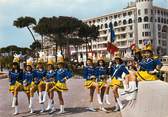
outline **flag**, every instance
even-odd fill
[[[133,45],[132,43],[130,47],[132,51],[133,50],[136,48],[136,44],[134,42]]]
[[[115,41],[116,36],[113,28],[112,23],[109,24],[110,32],[110,41],[113,42]]]
[[[118,48],[114,45],[112,43],[108,42],[107,45],[107,51],[108,51],[112,54],[113,54],[120,49]]]

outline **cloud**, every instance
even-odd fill
[[[37,19],[37,20],[42,17],[45,16],[64,16],[64,15],[68,16],[72,16],[76,17],[80,19],[84,19],[92,17],[99,16],[120,10],[127,6],[128,2],[132,1],[136,1],[134,0],[0,0],[0,38],[1,42],[0,43],[0,47],[11,44],[15,44],[24,46],[28,46],[27,47],[31,44],[32,40],[31,36],[27,30],[23,29],[17,29],[16,27],[12,26],[14,20],[19,17],[22,16],[31,16]],[[167,0],[154,0],[155,4],[163,7],[168,8],[168,4],[164,4]]]

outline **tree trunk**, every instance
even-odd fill
[[[43,53],[43,43],[44,39],[43,41],[43,35],[41,35],[42,40],[41,47]]]
[[[33,38],[34,41],[36,41],[36,40],[30,28],[27,26],[27,28],[31,34]]]
[[[88,58],[88,47],[87,49],[88,45],[87,47],[88,43],[87,36],[86,38],[86,61]]]

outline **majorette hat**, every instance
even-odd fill
[[[14,54],[13,64],[14,63],[19,63],[21,56],[21,54],[17,55],[19,54]]]
[[[31,56],[30,58],[26,60],[26,65],[29,66],[33,67],[33,58]]]
[[[55,57],[53,56],[48,56],[48,60],[47,64],[50,65],[54,65]]]
[[[151,53],[153,49],[151,44],[149,44],[145,45],[145,47],[143,49],[143,51],[151,51]]]

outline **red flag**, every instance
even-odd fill
[[[113,54],[120,49],[118,48],[114,45],[112,43],[108,42],[107,45],[107,51],[108,51],[112,54]]]
[[[136,44],[134,42],[133,45],[132,43],[130,47],[132,51],[133,50],[136,48]]]

